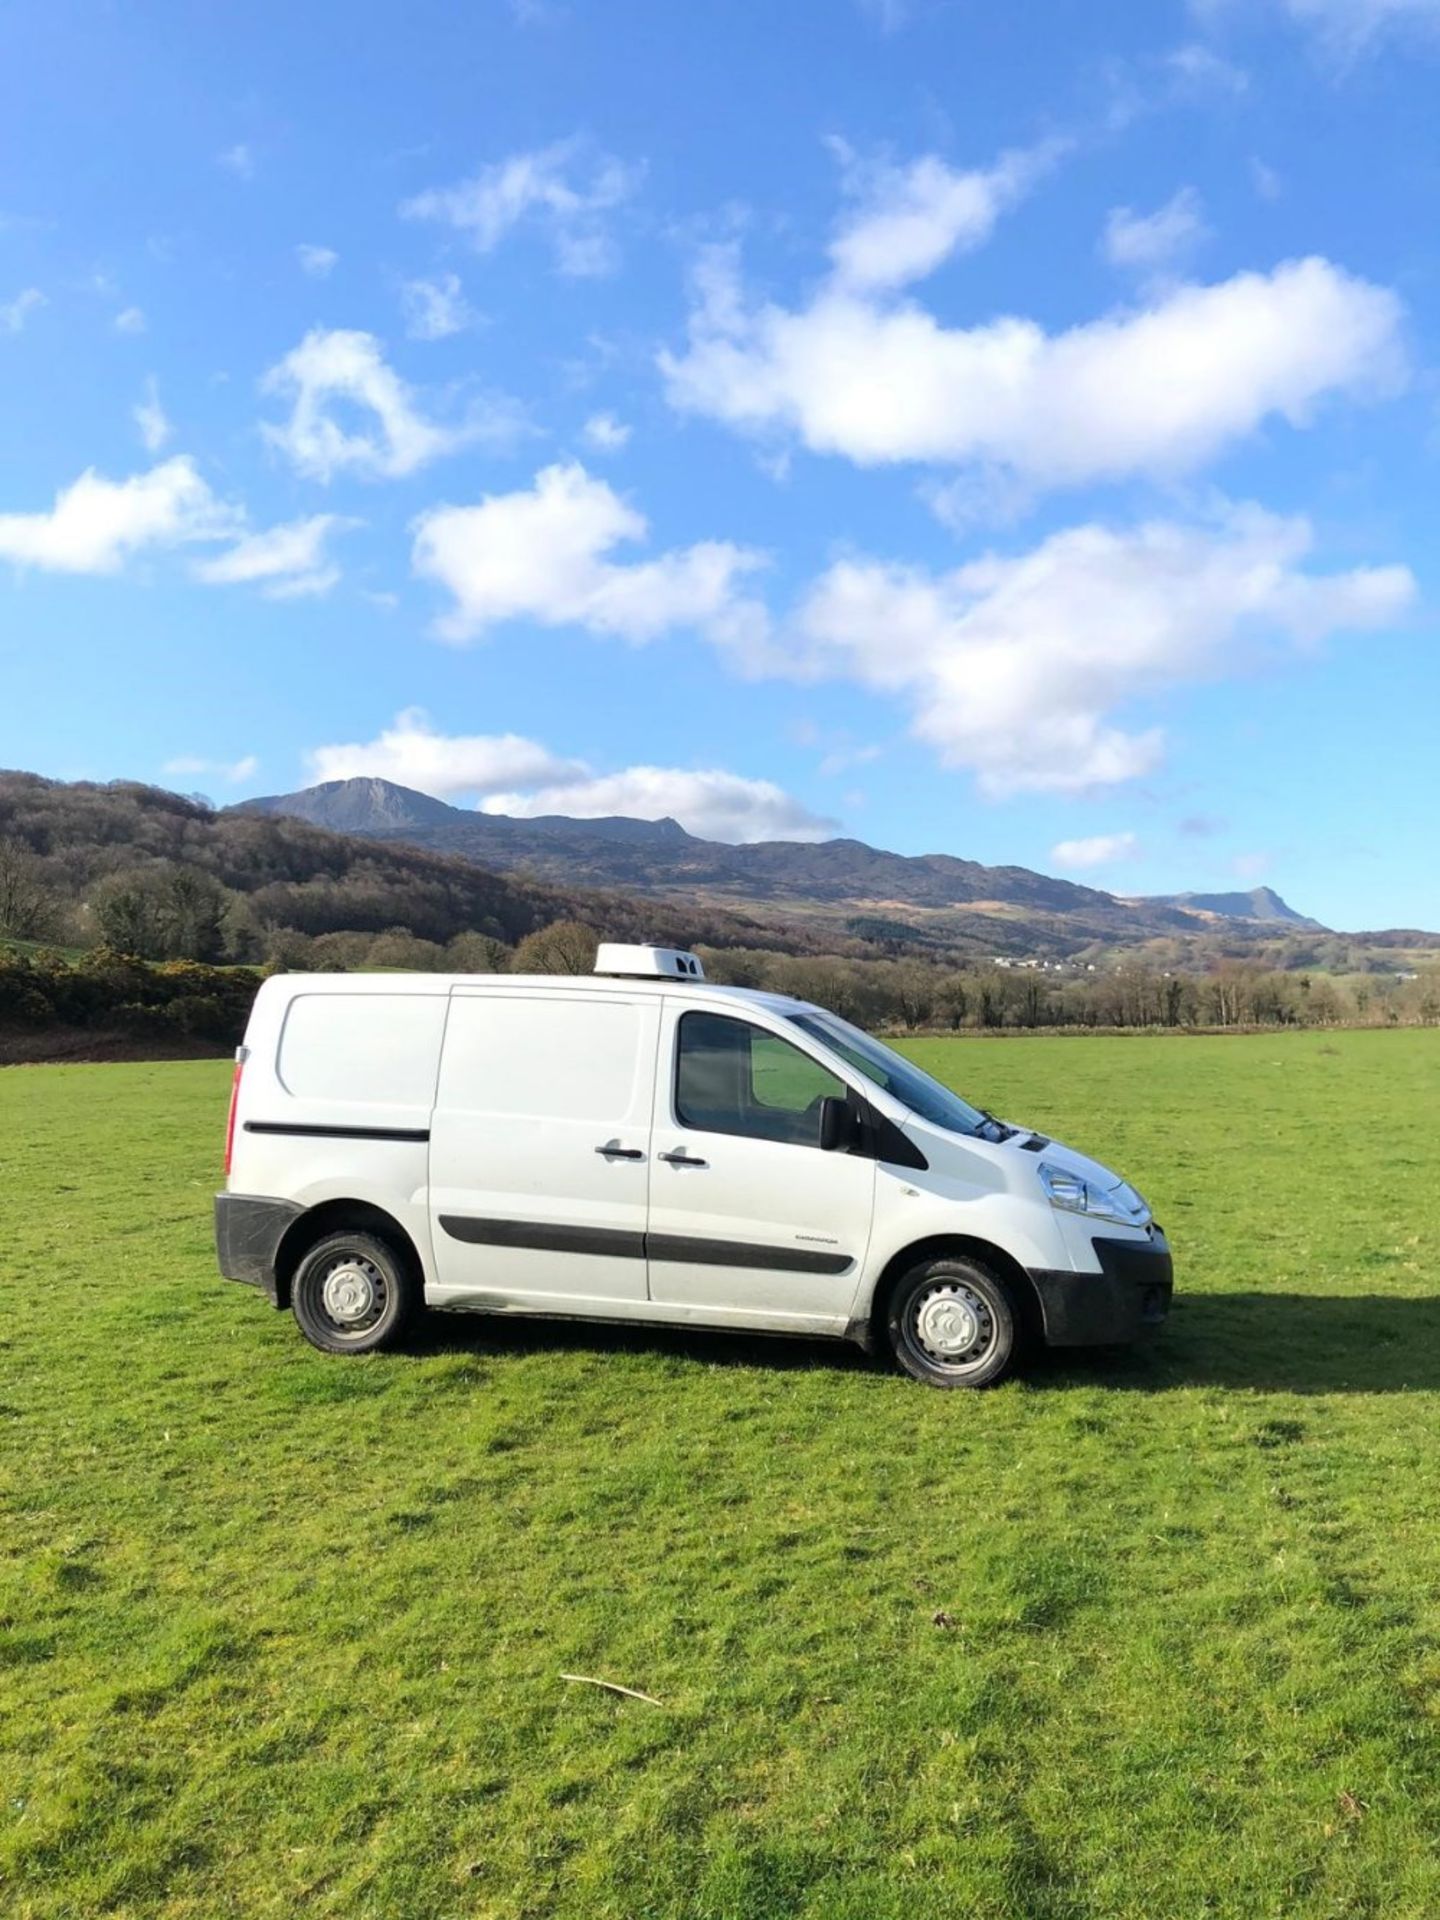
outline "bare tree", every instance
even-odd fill
[[[0,935],[15,939],[43,939],[52,933],[58,919],[59,907],[58,897],[49,884],[42,863],[26,846],[12,839],[0,839]]]

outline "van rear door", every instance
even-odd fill
[[[606,1311],[605,1303],[645,1302],[650,1128],[660,1011],[658,996],[526,989],[516,986],[452,990],[430,1139],[430,1187],[437,1304]]]

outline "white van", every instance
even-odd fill
[[[363,1352],[394,1343],[418,1306],[840,1337],[889,1351],[914,1378],[939,1386],[983,1386],[1004,1376],[1030,1337],[1061,1347],[1125,1341],[1165,1318],[1172,1290],[1171,1252],[1143,1199],[1115,1173],[1055,1142],[975,1108],[886,1046],[822,1008],[780,995],[709,985],[695,956],[672,948],[601,945],[594,976],[281,975],[263,983],[237,1056],[216,1233],[221,1273],[262,1288],[326,1352]]]

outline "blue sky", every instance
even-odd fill
[[[1124,893],[1271,883],[1331,925],[1440,925],[1440,873],[1431,854],[1440,687],[1434,640],[1440,0],[1043,0],[1015,9],[959,1],[473,0],[473,4],[112,5],[10,0],[0,36],[0,762],[63,777],[143,778],[229,800],[365,770],[498,811],[673,813],[694,830],[734,839],[847,831],[878,844],[1062,871]]]

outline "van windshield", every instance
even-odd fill
[[[983,1136],[995,1123],[986,1115],[889,1047],[837,1016],[813,1009],[787,1016],[792,1024],[839,1055],[867,1079],[889,1093],[922,1119],[947,1130],[971,1136]]]

